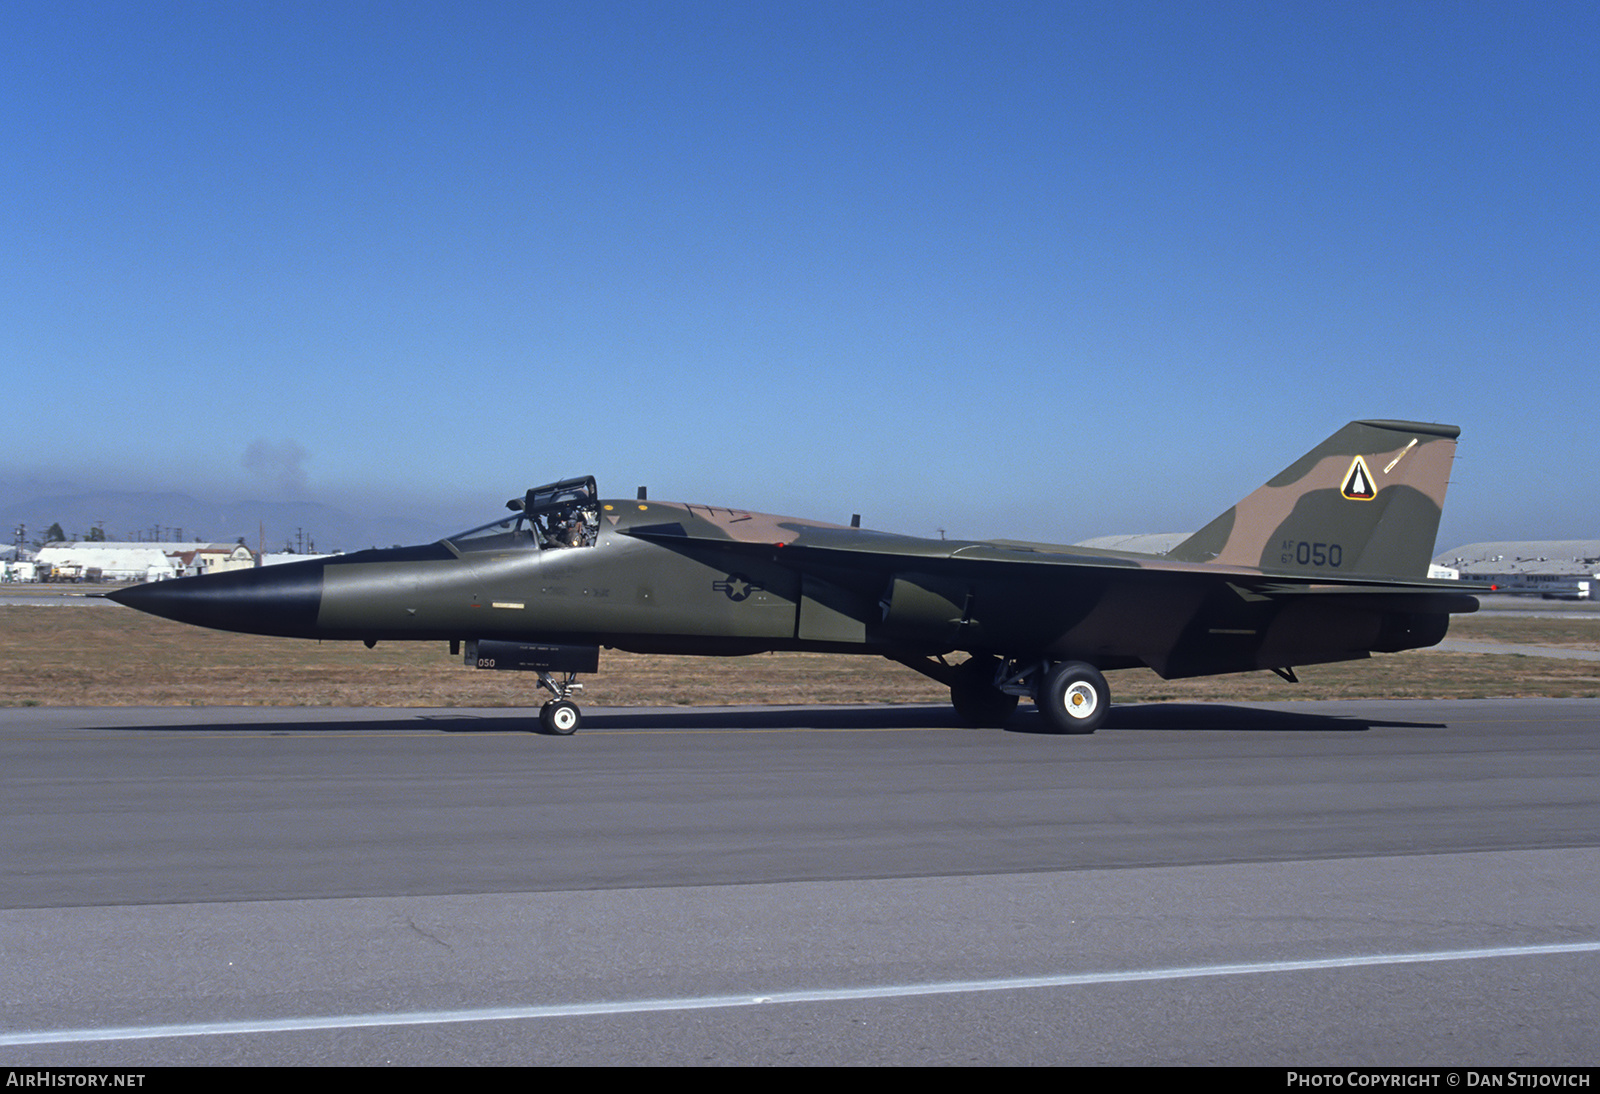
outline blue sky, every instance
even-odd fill
[[[727,503],[918,533],[1053,539],[1197,528],[1350,418],[1400,416],[1464,427],[1440,548],[1475,539],[1598,536],[1596,347],[1600,347],[1600,10],[1591,4],[982,3],[176,4],[11,4],[0,40],[0,356],[6,376],[0,478],[183,489],[208,497],[293,496],[472,523],[535,482],[594,472],[606,493]]]

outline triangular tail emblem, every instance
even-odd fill
[[[1340,491],[1344,497],[1351,500],[1371,500],[1377,495],[1370,472],[1362,456],[1356,455],[1344,480]]]

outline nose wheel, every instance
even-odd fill
[[[570,700],[561,699],[547,702],[540,709],[540,728],[543,733],[554,735],[571,735],[580,727],[582,717],[580,708]]]
[[[554,698],[544,703],[540,710],[539,731],[551,735],[573,735],[581,725],[582,715],[580,707],[569,697],[582,690],[582,684],[576,681],[576,673],[566,673],[561,680],[546,671],[539,671],[538,686],[550,691]]]

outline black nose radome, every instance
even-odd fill
[[[111,600],[147,613],[190,624],[224,630],[290,637],[314,637],[322,592],[324,563],[315,559],[278,566],[228,572],[137,585],[108,594]]]

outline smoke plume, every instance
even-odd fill
[[[307,493],[308,475],[303,465],[309,454],[302,445],[292,440],[277,442],[257,438],[249,444],[241,460],[241,465],[274,494],[284,497],[302,497]]]

